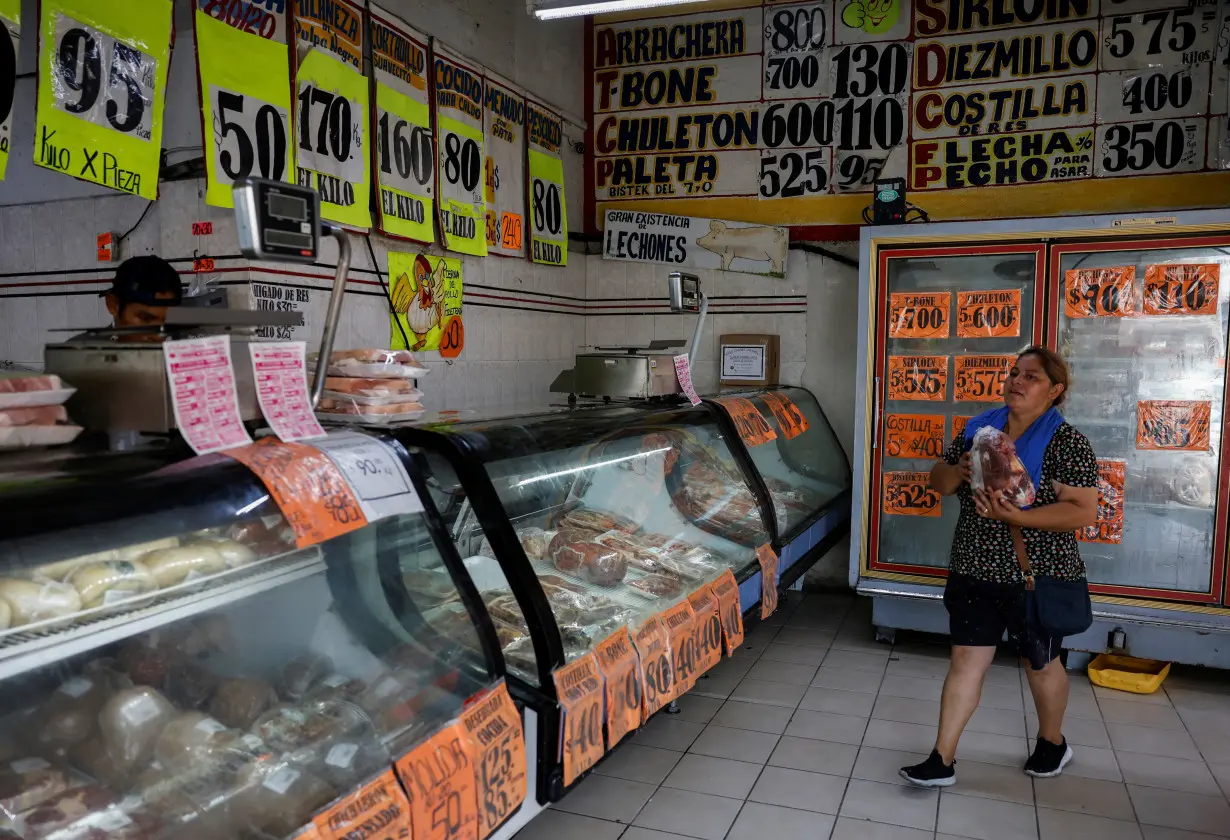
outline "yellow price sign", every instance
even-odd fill
[[[156,198],[160,163],[164,104],[172,34],[172,0],[44,0],[40,5],[38,79],[38,93],[33,160],[35,164],[86,181],[152,200]]]
[[[486,226],[488,253],[514,257],[524,257],[524,243],[521,234],[526,199],[524,144],[526,113],[526,99],[523,93],[510,84],[488,73],[485,79],[484,121]]]
[[[20,42],[20,22],[21,0],[0,0],[0,180],[4,179],[11,143],[11,123],[15,92],[17,65],[17,55]]]
[[[485,184],[483,178],[484,163],[483,104],[485,86],[482,75],[442,49],[436,49],[434,56],[434,70],[438,137],[439,195],[438,210],[443,243],[449,250],[477,256],[487,256]]]
[[[563,164],[560,154],[563,127],[562,118],[530,99],[527,114],[529,190],[530,209],[531,257],[534,263],[566,267],[568,234]]]
[[[292,108],[288,46],[283,42],[251,34],[199,9],[194,16],[204,134],[204,147],[207,182],[206,204],[228,208],[233,206],[232,190],[235,179],[253,176],[293,183],[295,174],[290,117]],[[238,54],[245,56],[241,63],[234,60]]]
[[[367,228],[371,226],[370,199],[368,125],[366,117],[369,98],[368,80],[326,50],[312,48],[301,61],[297,70],[296,155],[298,184],[316,189],[320,197],[322,217],[354,228]]]
[[[463,273],[461,260],[444,257],[388,252],[388,272],[393,310],[390,343],[392,349],[425,350],[438,350],[446,357],[456,357],[464,345],[464,328],[462,320]]]

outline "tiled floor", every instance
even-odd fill
[[[1212,840],[1230,833],[1230,675],[1193,669],[1172,674],[1159,694],[1141,696],[1093,688],[1086,678],[1074,676],[1066,733],[1077,754],[1061,778],[1034,781],[1020,772],[1031,746],[1036,720],[1024,675],[1009,658],[993,666],[978,711],[962,739],[958,756],[958,785],[940,792],[910,789],[897,774],[898,767],[924,758],[934,743],[946,649],[932,641],[881,645],[872,640],[868,603],[847,596],[790,594],[777,615],[748,634],[744,648],[720,665],[679,703],[680,715],[658,714],[563,800],[522,830],[517,840],[671,840],[674,836],[704,840],[958,840],[1054,840]]]

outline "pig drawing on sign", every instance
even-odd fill
[[[709,233],[696,240],[696,245],[722,257],[721,270],[729,270],[734,259],[739,258],[759,262],[769,262],[772,274],[784,274],[789,235],[786,230],[768,227],[730,228],[722,221],[711,220]]]

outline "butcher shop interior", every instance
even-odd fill
[[[1229,430],[1230,248],[1230,2],[1198,0],[0,0],[0,840],[262,840],[376,837],[440,840],[728,840],[797,836],[827,840],[1209,840],[1230,836],[1230,474],[1220,435]]]

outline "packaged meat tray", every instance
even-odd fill
[[[430,372],[409,351],[371,348],[362,349],[335,351],[331,356],[327,372],[329,376],[374,379],[416,379]]]
[[[0,449],[10,450],[63,445],[73,442],[83,431],[83,427],[72,425],[41,425],[5,426],[0,422]],[[2,403],[4,395],[0,395],[0,403]]]
[[[69,423],[66,409],[60,405],[0,410],[0,427],[19,426],[52,426]]]
[[[23,373],[0,373],[0,410],[62,405],[76,390],[66,386],[58,376]]]
[[[1028,472],[1019,458],[1012,440],[1001,431],[986,425],[977,431],[972,442],[971,455],[971,487],[976,491],[981,491],[1002,493],[1009,502],[1018,507],[1025,507],[1033,503],[1035,496],[1035,488]]]
[[[359,403],[350,398],[336,398],[330,397],[320,399],[316,412],[319,419],[344,424],[372,424],[379,425],[416,420],[425,413],[424,407],[419,402],[399,402],[380,405],[371,405]]]
[[[421,402],[424,393],[416,388],[409,379],[379,379],[330,376],[326,378],[323,394],[326,397],[358,404],[379,406],[396,403]]]

